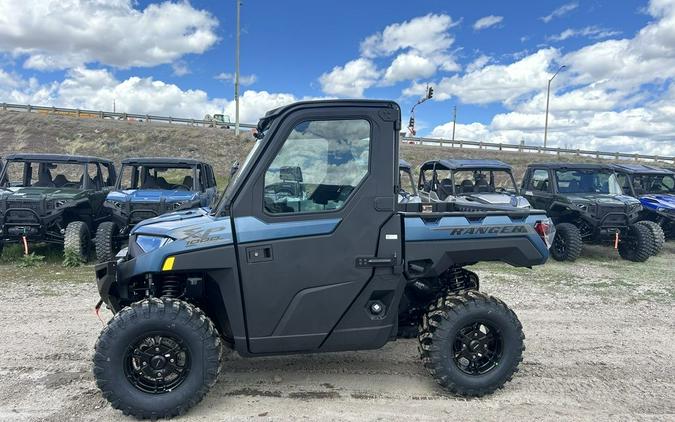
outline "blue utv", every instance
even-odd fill
[[[623,189],[624,194],[632,196],[640,200],[643,209],[640,215],[643,224],[648,224],[654,232],[659,249],[666,237],[671,238],[675,237],[675,172],[665,169],[652,166],[633,164],[616,164],[612,166],[617,174],[617,178]]]
[[[100,224],[96,233],[95,245],[98,262],[106,262],[114,258],[128,238],[130,231],[137,223],[174,211],[211,206],[217,194],[216,182],[211,164],[199,160],[182,158],[130,158],[122,161],[120,176],[117,180],[115,190],[109,193],[104,204],[112,216],[111,221]]]

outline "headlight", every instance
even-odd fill
[[[152,236],[144,235],[140,235],[136,237],[136,244],[140,247],[143,252],[148,253],[166,245],[167,244],[173,242],[173,239],[168,237]]]
[[[48,208],[51,209],[56,209],[60,208],[64,206],[68,203],[68,200],[52,200],[48,202]]]
[[[575,203],[575,206],[581,210],[583,211],[587,211],[588,209],[588,205],[583,203]]]
[[[174,210],[176,210],[182,207],[186,202],[187,201],[175,201],[177,202],[172,202],[171,205]]]

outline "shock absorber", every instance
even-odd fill
[[[180,278],[174,275],[168,275],[163,278],[161,288],[161,293],[160,297],[177,298],[181,295],[181,282]]]
[[[451,291],[457,291],[466,288],[465,274],[462,268],[460,267],[453,266],[446,271],[445,278],[447,287]]]

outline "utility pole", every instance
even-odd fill
[[[547,93],[546,108],[545,123],[544,144],[544,148],[548,147],[547,146],[547,134],[548,124],[549,106],[550,88],[553,80],[562,69],[566,67],[565,65],[562,65],[556,72],[548,81]]]
[[[116,101],[114,98],[113,103],[113,113],[117,112],[116,111]]]
[[[453,109],[453,122],[452,137],[452,141],[456,140],[455,139],[456,120],[457,116],[457,106],[454,106]]]
[[[236,0],[236,38],[235,61],[235,109],[236,107],[235,116],[235,135],[239,136],[240,132],[239,107],[239,88],[240,66],[240,16],[241,0]]]

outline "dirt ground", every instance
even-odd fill
[[[672,336],[675,326],[675,243],[671,242],[664,253],[642,265],[624,262],[609,248],[589,247],[576,264],[550,262],[533,270],[511,268],[498,263],[478,266],[483,290],[504,299],[517,313],[524,324],[527,348],[520,372],[506,388],[489,397],[468,400],[446,395],[420,365],[415,340],[396,341],[381,350],[315,355],[246,359],[228,353],[219,382],[202,402],[179,421],[242,420],[512,420],[675,420],[675,349]],[[130,420],[108,406],[95,386],[91,372],[93,346],[102,324],[92,312],[98,295],[92,281],[92,267],[67,269],[54,262],[23,270],[6,258],[0,268],[0,421]]]

